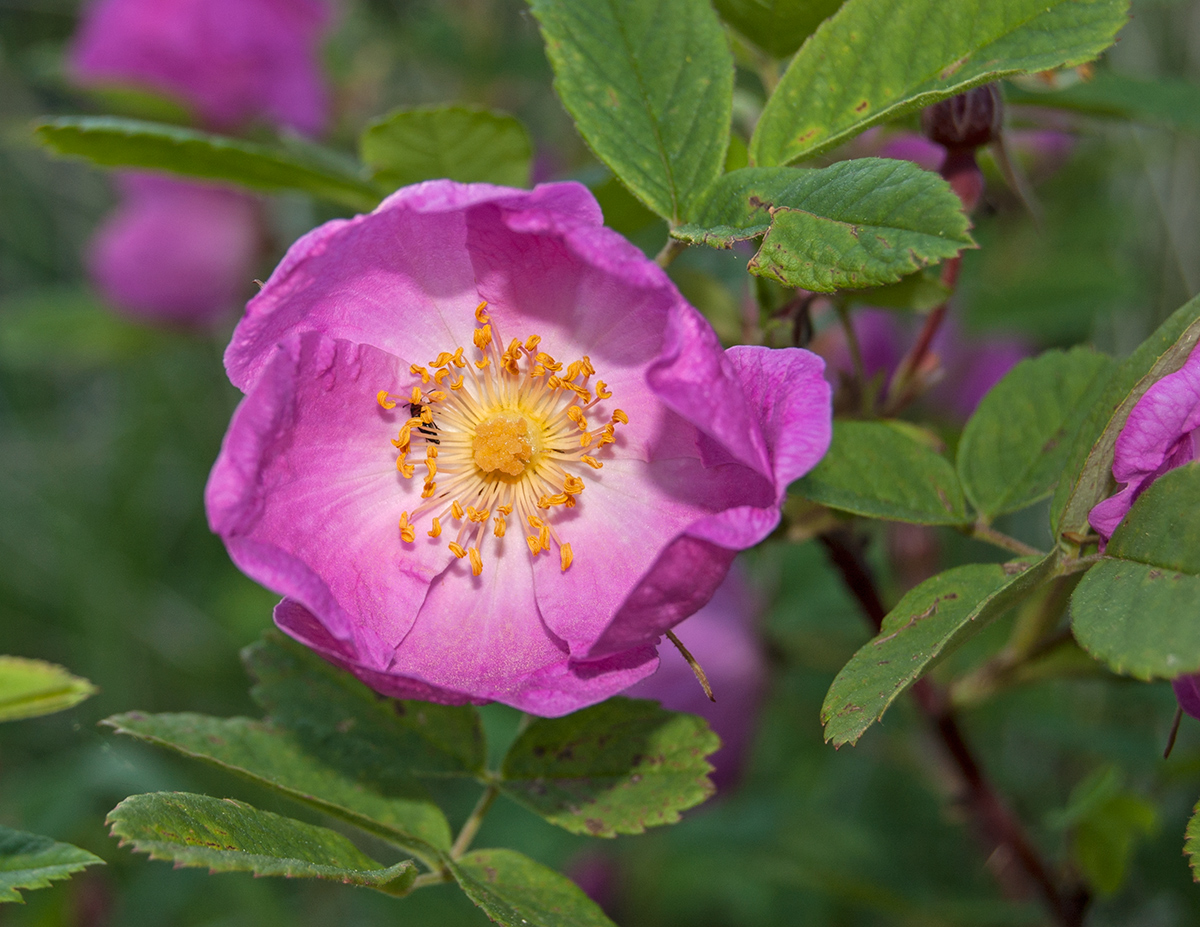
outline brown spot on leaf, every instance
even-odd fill
[[[949,65],[940,73],[939,77],[944,80],[952,75],[960,69],[969,59],[970,55],[966,55]]]
[[[869,108],[869,103],[867,100],[863,100],[853,108],[856,113],[861,113],[865,111]]]

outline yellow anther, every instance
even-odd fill
[[[573,560],[573,555],[570,543],[565,543],[560,546],[561,571],[565,572],[569,568]]]
[[[428,444],[426,446],[426,458],[430,458],[437,459],[439,452],[438,445]]]
[[[415,364],[410,365],[410,373],[414,375],[419,375],[423,383],[427,384],[430,380],[430,376],[426,368],[414,363]]]
[[[550,531],[548,526],[542,526],[539,532],[539,544],[542,550],[550,551]]]
[[[476,328],[473,334],[473,341],[476,347],[480,350],[484,349],[492,342],[492,333],[491,326],[486,324],[479,328]]]
[[[377,402],[384,410],[392,410],[398,403],[394,400],[390,399],[387,390],[382,390],[377,393]]]
[[[420,417],[420,424],[430,425],[433,421],[431,409],[426,407],[422,411]]]
[[[442,385],[442,383],[445,378],[450,372],[448,368],[441,368],[436,370],[433,376],[434,381],[439,385]]]
[[[535,351],[541,340],[541,337],[537,335],[530,335],[527,339],[524,346],[527,351],[531,352]]]
[[[431,481],[426,481],[421,492],[421,498],[427,499],[432,497],[436,490],[436,483]]]
[[[426,482],[430,482],[436,476],[437,470],[437,463],[435,459],[427,456],[424,462],[427,468],[428,474]]]
[[[484,522],[490,517],[490,513],[487,509],[477,510],[472,507],[468,507],[466,511],[467,517],[470,522],[479,524]]]
[[[543,527],[545,523],[539,518],[537,516],[529,515],[527,519],[529,526],[534,529],[539,529]]]
[[[540,552],[541,548],[539,537],[532,535],[527,535],[526,540],[532,554],[535,556]]]
[[[461,520],[464,516],[464,511],[458,501],[454,500],[451,507],[451,515],[456,520]]]
[[[589,455],[582,455],[581,460],[594,469],[601,469],[603,465],[599,460]]]
[[[496,538],[504,538],[506,527],[506,523],[502,516],[496,516],[494,520],[494,528],[493,533]]]
[[[407,448],[410,442],[411,429],[406,425],[399,433],[398,439],[392,439],[391,443],[397,448]]]
[[[449,542],[448,547],[455,557],[461,559],[467,556],[465,549],[455,542]]]
[[[460,390],[463,386],[464,381],[464,377],[460,375],[457,380],[450,384],[450,389],[455,391]]]
[[[587,431],[589,426],[581,408],[572,404],[566,411],[566,417],[576,424],[581,431]]]
[[[551,375],[547,380],[547,386],[551,389],[559,389],[567,387],[564,380],[556,375]]]
[[[473,575],[477,577],[481,575],[483,567],[480,551],[476,548],[469,548],[468,552]]]
[[[440,536],[441,530],[440,520],[436,517],[432,519],[432,527],[427,533],[428,536],[432,538],[436,538]]]
[[[629,420],[625,412],[620,409],[615,409],[612,414],[612,422],[615,423],[619,422],[623,424],[628,424]]]
[[[477,323],[481,324],[489,322],[489,316],[485,311],[488,304],[486,300],[480,302],[475,311],[475,316]]]
[[[535,361],[547,369],[557,372],[562,370],[563,365],[555,361],[553,357],[544,352],[538,352],[535,357]]]
[[[592,442],[594,436],[590,433],[585,433],[580,436],[580,447],[588,447]]]
[[[440,390],[432,391],[428,396],[428,402],[435,403],[445,400],[448,394],[444,391]]]
[[[475,361],[474,363],[477,369],[482,370],[489,366],[490,360],[486,355],[479,360]]]
[[[595,386],[595,394],[597,399],[606,399],[611,398],[612,394],[603,380],[598,380]]]
[[[461,346],[457,348],[452,356],[452,361],[454,365],[460,368],[465,367],[467,363],[463,358],[463,349]]]
[[[582,355],[581,361],[586,376],[590,376],[596,373],[594,366],[592,364],[588,355]]]
[[[455,355],[449,352],[444,351],[439,353],[435,359],[428,364],[432,367],[445,367],[453,361]]]
[[[397,470],[401,472],[405,478],[411,478],[415,472],[415,466],[411,464],[405,463],[404,457],[398,457],[396,462]]]
[[[497,511],[506,516],[511,515],[513,511],[513,506],[510,504],[505,504],[498,507]]]
[[[422,391],[420,386],[414,386],[410,396],[410,404],[420,405],[422,402]]]
[[[582,479],[571,474],[567,474],[564,480],[563,491],[569,495],[581,493],[584,489],[585,485]]]
[[[413,525],[409,524],[407,512],[403,512],[399,521],[399,529],[402,540],[407,543],[413,543],[415,540],[415,529]]]
[[[566,492],[548,496],[542,496],[537,505],[541,508],[548,508],[555,505],[566,505],[570,503],[571,498]]]
[[[536,363],[530,370],[530,376],[534,378],[544,376],[547,372],[545,366]]]
[[[572,383],[564,384],[565,388],[574,392],[585,403],[589,403],[593,397],[590,392],[586,387]]]

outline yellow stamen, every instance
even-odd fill
[[[415,472],[415,466],[411,464],[405,463],[404,457],[398,457],[396,462],[397,470],[402,473],[405,478],[412,478]]]
[[[414,386],[411,393],[410,400],[410,404],[418,405],[422,403],[422,389],[418,386]]]
[[[398,403],[394,400],[390,399],[387,390],[382,390],[377,393],[377,402],[384,410],[392,410]]]
[[[451,509],[452,517],[456,520],[461,520],[464,516],[464,510],[456,499],[452,504]]]
[[[526,540],[531,552],[535,557],[540,552],[541,548],[539,537],[532,535],[526,536]]]
[[[473,334],[473,342],[478,349],[482,351],[492,343],[492,333],[491,326],[486,324],[479,328],[476,328]]]
[[[422,383],[426,384],[430,381],[430,376],[426,368],[414,363],[415,364],[410,365],[410,374],[421,376]]]
[[[614,423],[619,422],[623,424],[628,424],[629,420],[625,412],[620,409],[615,409],[612,414],[612,422]]]
[[[399,529],[402,540],[406,543],[413,543],[415,540],[415,527],[409,523],[408,511],[402,513],[399,522]]]
[[[493,533],[495,537],[500,538],[504,537],[506,529],[506,522],[502,516],[497,515],[494,520],[494,528]]]
[[[581,458],[582,462],[593,468],[598,470],[602,468],[603,466],[602,462],[591,456],[587,455],[583,455]]]
[[[462,546],[455,542],[449,542],[447,546],[453,555],[460,559],[464,558],[467,555],[465,550]]]
[[[431,530],[427,532],[428,536],[432,538],[436,538],[440,536],[441,530],[440,520],[435,516],[432,520],[432,525]]]
[[[607,399],[612,397],[612,393],[608,388],[606,383],[602,380],[598,380],[595,386],[595,394],[598,399]]]
[[[487,301],[485,300],[479,303],[475,311],[475,316],[477,323],[482,324],[486,323],[490,320],[489,316],[485,311],[488,305]]]
[[[585,485],[582,479],[571,474],[567,474],[564,480],[563,491],[570,495],[574,495],[583,492]]]
[[[482,563],[481,554],[477,548],[469,548],[468,552],[473,575],[477,577],[481,575],[483,567]]]
[[[539,544],[542,550],[549,551],[550,549],[550,532],[549,527],[543,525],[539,531]]]
[[[565,543],[560,546],[561,571],[564,572],[569,568],[573,560],[573,555],[570,543]]]

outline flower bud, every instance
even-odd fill
[[[948,149],[973,149],[987,144],[999,136],[1003,120],[1003,100],[996,84],[987,84],[925,108],[921,115],[922,130],[926,137]]]

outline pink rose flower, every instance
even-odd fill
[[[92,281],[115,308],[133,317],[201,326],[220,317],[244,299],[252,279],[259,246],[258,205],[252,197],[230,190],[194,184],[154,175],[124,174],[117,178],[124,197],[90,241],[87,263]]]
[[[709,758],[715,768],[712,778],[720,791],[735,784],[748,757],[766,680],[766,665],[755,631],[756,610],[753,593],[736,563],[708,603],[678,627],[680,638],[705,671],[717,701],[713,702],[705,695],[690,666],[676,650],[665,654],[657,672],[622,693],[630,697],[654,699],[669,710],[693,713],[704,717],[723,742],[719,751]]]
[[[1155,382],[1134,406],[1115,444],[1112,471],[1114,479],[1122,485],[1119,492],[1096,505],[1089,514],[1089,522],[1101,537],[1102,550],[1139,496],[1162,474],[1196,459],[1200,433],[1200,344],[1191,353],[1181,368]],[[1191,716],[1200,718],[1200,673],[1173,679],[1173,687],[1180,707]]]
[[[1196,458],[1197,433],[1200,428],[1200,346],[1196,347],[1179,370],[1164,377],[1152,385],[1133,407],[1115,444],[1112,471],[1114,479],[1122,485],[1119,492],[1096,505],[1089,514],[1089,522],[1106,543],[1142,492],[1161,475]]]
[[[258,119],[308,134],[318,134],[326,120],[328,97],[319,66],[319,43],[330,16],[324,0],[96,0],[87,7],[70,53],[70,67],[76,79],[87,85],[130,84],[173,96],[193,109],[200,122],[217,130],[231,130]]]
[[[609,229],[588,190],[575,183],[548,184],[530,191],[436,181],[400,189],[369,215],[330,222],[299,239],[248,308],[225,355],[229,376],[247,395],[234,416],[205,493],[210,524],[244,572],[286,597],[274,615],[281,628],[385,694],[453,703],[494,699],[544,716],[560,715],[607,698],[654,671],[660,634],[703,606],[723,579],[736,551],[758,543],[775,528],[786,486],[820,460],[831,437],[830,397],[819,358],[807,351],[738,347],[723,352],[711,327],[680,295],[661,269]]]

